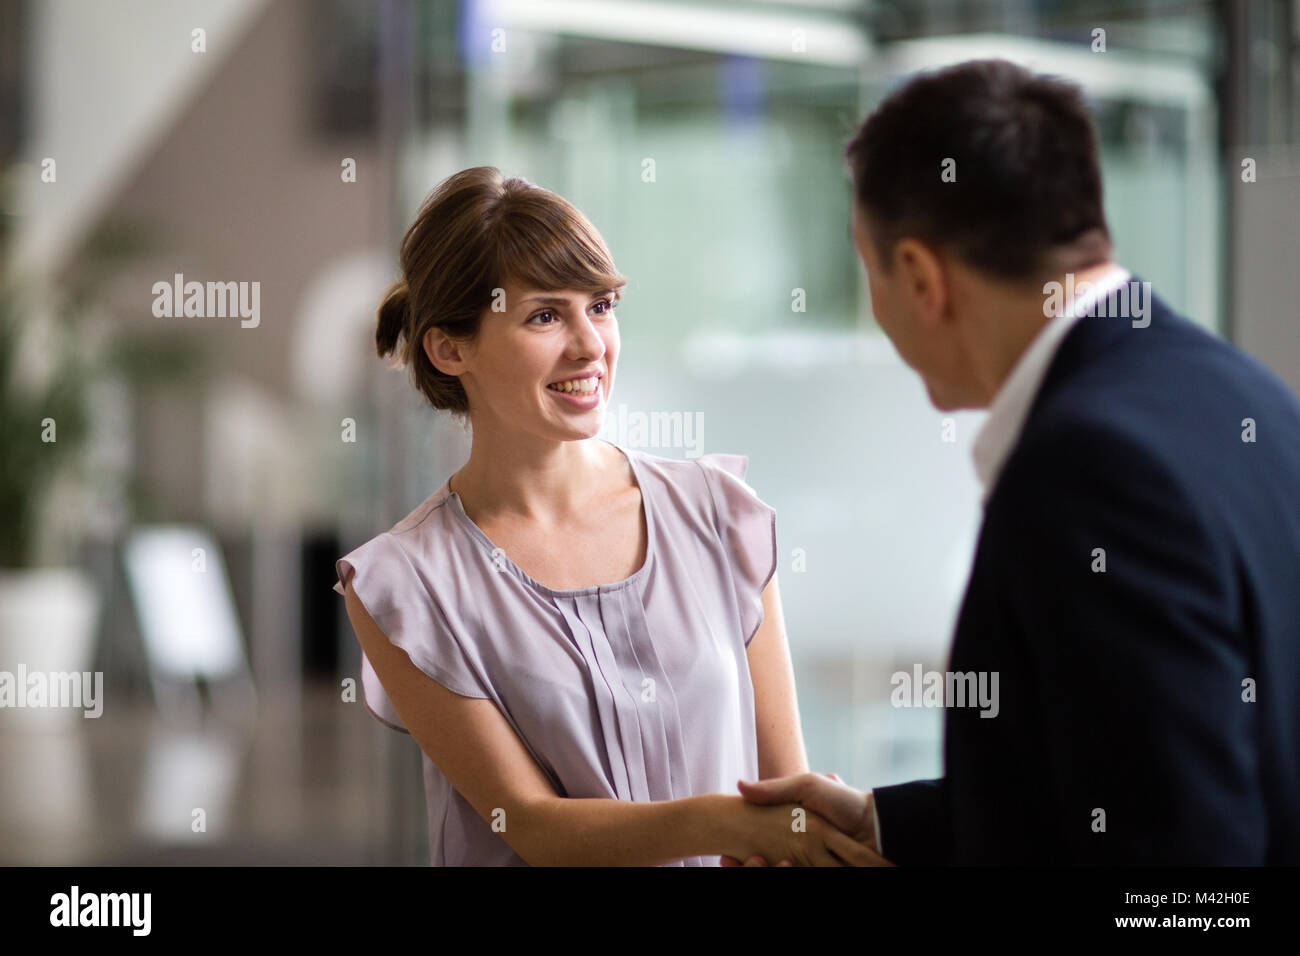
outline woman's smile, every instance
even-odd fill
[[[604,377],[600,372],[590,375],[549,383],[545,388],[564,403],[583,409],[590,409],[598,406],[603,398],[601,384]]]

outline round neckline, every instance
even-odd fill
[[[450,476],[444,485],[447,499],[451,504],[453,511],[472,536],[494,556],[499,553],[505,564],[514,574],[533,587],[548,595],[557,596],[577,596],[608,592],[624,588],[635,583],[648,572],[655,549],[656,532],[653,511],[647,494],[642,474],[632,452],[604,439],[599,440],[618,450],[628,462],[641,497],[641,509],[645,519],[647,541],[645,558],[641,566],[629,576],[617,581],[570,589],[560,589],[552,588],[534,579],[521,568],[500,548],[485,533],[466,513],[458,493],[450,489]]]

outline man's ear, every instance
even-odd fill
[[[907,301],[911,312],[922,325],[937,325],[947,317],[951,294],[948,278],[941,258],[931,247],[916,239],[904,238],[897,241],[893,250],[893,266],[899,276],[898,288]]]
[[[442,329],[432,326],[424,334],[422,344],[425,354],[437,370],[451,376],[460,376],[466,369],[465,355],[463,346],[450,339]]]

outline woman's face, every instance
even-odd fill
[[[541,437],[559,440],[579,440],[595,436],[603,425],[620,346],[619,330],[614,311],[617,293],[611,290],[595,293],[566,290],[539,290],[508,283],[494,305],[499,311],[486,310],[477,336],[465,353],[465,368],[460,378],[468,396],[475,428],[500,426],[508,430],[521,429]]]

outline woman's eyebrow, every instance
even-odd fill
[[[531,296],[523,299],[522,302],[534,302],[542,305],[553,306],[562,306],[568,304],[568,299],[563,297],[545,296]],[[601,297],[613,294],[617,290],[611,289],[605,289],[591,294],[590,299],[593,301]]]

